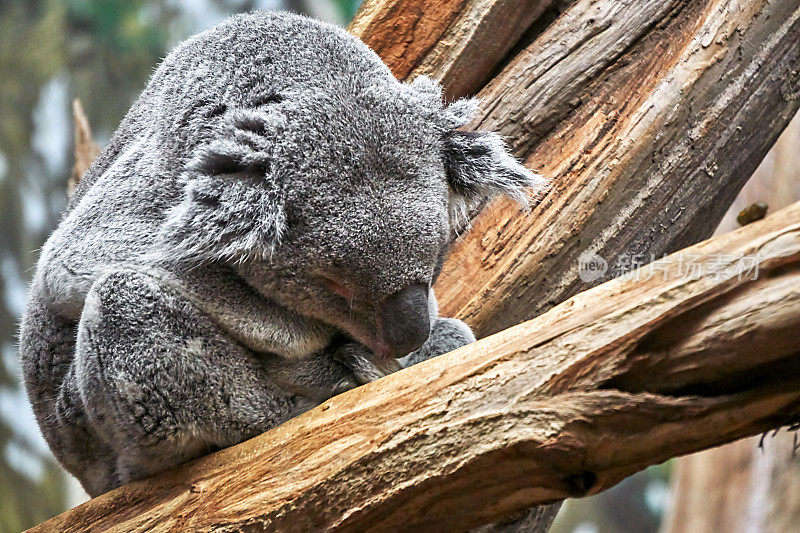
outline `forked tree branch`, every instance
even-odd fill
[[[122,531],[262,529],[285,531],[461,530],[495,520],[534,505],[599,492],[648,465],[760,432],[798,419],[800,412],[800,229],[800,203],[762,221],[700,244],[576,296],[539,317],[465,347],[331,399],[319,407],[263,435],[149,479],[116,489],[45,523],[34,531],[81,531],[112,528]]]

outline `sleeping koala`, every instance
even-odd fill
[[[423,77],[410,84],[399,83],[376,55],[354,37],[335,27],[288,14],[258,13],[235,17],[179,45],[161,64],[95,164],[84,176],[59,226],[42,249],[21,331],[21,356],[28,393],[45,438],[58,459],[92,495],[261,433],[347,389],[475,340],[461,321],[439,317],[432,289],[453,236],[462,230],[468,210],[498,193],[521,198],[542,185],[540,179],[513,160],[496,134],[456,131],[472,116],[476,103],[465,99],[444,107],[440,87]]]

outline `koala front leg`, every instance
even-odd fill
[[[271,428],[312,407],[325,398],[324,383],[314,385],[322,388],[313,399],[282,389],[276,368],[232,340],[178,291],[143,273],[126,269],[107,275],[95,282],[88,295],[79,326],[75,361],[74,399],[81,402],[88,419],[91,433],[112,451],[114,474],[107,483],[83,482],[101,492],[119,484],[151,474],[215,449],[237,443]],[[344,366],[337,363],[325,367],[327,374],[314,375],[327,383],[330,396],[342,382],[354,382],[352,375]]]
[[[403,369],[426,360],[443,354],[476,341],[475,337],[470,328],[461,320],[450,318],[435,318],[429,338],[422,347],[399,360]]]
[[[219,264],[208,264],[201,269],[189,267],[175,274],[156,272],[151,273],[186,296],[197,308],[209,316],[218,327],[240,344],[257,353],[278,353],[294,359],[304,358],[325,349],[335,337],[335,329],[319,321],[296,314],[259,294],[227,266]]]
[[[335,357],[339,349],[333,346],[313,355],[299,359],[287,359],[274,355],[264,355],[270,368],[270,376],[282,390],[289,391],[303,397],[312,399],[316,405],[323,402],[333,396],[353,388],[363,383],[347,364]]]

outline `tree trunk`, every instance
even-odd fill
[[[437,286],[444,313],[465,318],[481,337],[527,319],[590,286],[579,277],[579,256],[587,251],[600,256],[610,264],[605,279],[648,261],[709,236],[746,179],[750,176],[800,104],[800,10],[797,1],[761,2],[632,2],[587,0],[573,5],[481,92],[487,106],[475,126],[503,132],[529,164],[554,179],[554,188],[530,216],[521,215],[511,202],[496,202],[477,218],[474,230],[459,243]]]
[[[502,55],[512,48],[501,32],[498,47],[487,46],[498,33],[480,33],[488,3],[453,0],[438,3],[402,2],[406,8],[398,11],[393,0],[367,2],[350,28],[375,49],[402,79],[427,74],[443,82],[448,97],[477,93],[484,101],[482,113],[470,127],[502,132],[520,157],[555,181],[551,192],[530,216],[521,215],[511,202],[495,202],[475,221],[475,230],[458,244],[436,287],[444,315],[462,317],[481,337],[532,317],[584,289],[710,235],[738,191],[800,105],[800,13],[798,0],[765,1],[693,0],[577,0],[562,12],[555,2],[535,2],[521,9],[535,15],[548,8],[538,20],[519,18],[521,26],[529,25],[524,41],[531,41],[512,59]],[[588,252],[608,263],[606,275],[588,282],[580,278],[579,257]],[[440,66],[460,63],[477,66],[462,84]],[[506,60],[508,64],[479,92],[480,80]],[[516,13],[526,2],[514,0],[504,3],[506,13]],[[462,50],[489,50],[480,64]]]
[[[699,531],[723,531],[735,533],[783,532],[793,530],[800,521],[800,467],[796,455],[797,433],[782,432],[765,439],[760,448],[761,437],[744,440],[716,449],[683,458],[676,462],[673,481],[673,505],[664,527],[665,533],[689,533]],[[771,210],[783,208],[788,202],[800,200],[800,167],[797,156],[800,145],[800,115],[792,121],[751,179],[747,183],[718,228],[717,233],[722,234],[737,227],[736,217],[741,210],[756,202],[765,202]]]

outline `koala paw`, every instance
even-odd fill
[[[422,347],[399,360],[404,368],[443,354],[454,350],[475,341],[475,337],[470,328],[461,320],[450,318],[437,318],[433,325],[430,337]]]
[[[431,336],[432,342],[439,351],[436,355],[440,355],[456,349],[476,341],[476,338],[467,324],[460,320],[452,318],[438,318],[434,325],[434,331]]]
[[[355,343],[347,343],[338,348],[334,354],[334,359],[339,361],[352,370],[352,371],[360,385],[371,382],[402,368],[397,360],[377,357],[372,351],[362,345]]]

